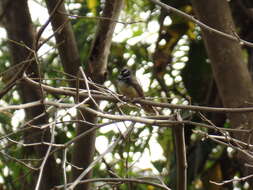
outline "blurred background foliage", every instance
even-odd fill
[[[120,69],[127,65],[133,69],[143,86],[147,97],[152,97],[155,101],[172,103],[214,106],[221,106],[221,104],[209,62],[199,28],[194,24],[172,13],[167,13],[146,0],[126,0],[124,10],[121,14],[120,21],[125,23],[118,23],[116,29],[108,63],[108,80],[104,85],[116,92],[116,80]],[[161,128],[149,126],[137,125],[125,143],[121,144],[100,163],[94,169],[94,177],[108,177],[116,175],[122,177],[135,177],[159,175],[173,190],[175,186],[176,168],[175,152],[173,144],[173,136],[170,128]],[[221,189],[217,186],[210,186],[209,180],[218,181],[232,178],[241,174],[240,168],[236,167],[233,153],[227,148],[196,136],[192,130],[205,130],[198,126],[186,125],[185,130],[187,148],[188,170],[188,185],[190,190],[205,189]],[[81,16],[71,19],[83,65],[85,66],[98,21],[97,16],[99,16],[104,5],[104,1],[94,0],[67,0],[66,6],[70,14]],[[3,138],[7,134],[12,132],[22,126],[23,120],[22,111],[0,112],[0,119],[1,149],[5,148],[5,152],[20,160],[26,158],[25,152],[22,147]],[[67,82],[61,79],[66,77],[62,69],[54,40],[47,44],[49,51],[40,56],[41,69],[46,83],[55,87],[67,86]],[[0,183],[5,185],[8,189],[22,189],[22,178],[28,178],[29,170],[14,161],[10,161],[1,154],[0,169]],[[242,7],[236,9],[236,2],[231,2],[231,6],[240,35],[243,39],[251,40],[253,31],[244,29],[252,26],[252,21],[246,17]],[[57,130],[56,143],[64,143],[70,140],[75,134],[73,123],[63,123],[74,119],[75,114],[67,114],[60,119],[56,129]],[[120,135],[122,129],[111,126],[97,131],[97,143],[102,142],[106,145],[115,140],[115,134]],[[9,54],[6,39],[2,38],[0,42],[0,69],[3,77],[5,71],[9,69],[11,58]],[[190,1],[167,0],[163,2],[189,14],[194,14]],[[1,106],[9,104],[21,104],[20,98],[15,88],[1,100]],[[225,115],[217,114],[206,114],[207,118],[220,127],[230,127]],[[197,122],[205,122],[199,113],[191,112],[183,113],[187,118]],[[107,111],[113,113],[120,112],[114,104],[102,101],[101,106]],[[121,185],[119,189],[154,189],[153,187],[142,185],[129,185]],[[245,60],[251,65],[252,50],[245,48]],[[62,115],[62,110],[56,110],[55,114],[50,114],[50,122]],[[123,108],[124,113],[139,114],[139,109],[128,108]],[[63,98],[67,101],[74,101],[69,97],[48,95],[48,99],[58,99]],[[13,140],[22,141],[22,132],[10,136]],[[233,185],[242,189],[247,187],[243,182]],[[62,158],[62,154],[58,152],[57,161],[60,165]],[[176,110],[162,110],[166,114],[173,114]],[[232,184],[228,184],[223,189],[233,189]],[[160,147],[163,152],[157,153],[155,147]],[[150,164],[145,167],[144,160],[149,160]],[[70,160],[71,147],[66,158]],[[1,89],[5,83],[3,79],[0,84]],[[103,186],[102,189],[112,189],[108,186]],[[37,161],[26,161],[36,165]],[[36,0],[36,2],[44,6],[43,2]],[[101,153],[101,147],[97,146],[98,152]],[[108,120],[99,120],[100,124]],[[215,130],[208,133],[215,134]],[[249,1],[248,6],[253,4]]]

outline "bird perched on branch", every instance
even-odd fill
[[[131,70],[127,68],[123,68],[120,73],[118,77],[118,88],[119,92],[127,97],[132,98],[145,98],[143,90],[141,86],[137,80],[136,76],[132,74]],[[145,112],[152,114],[157,114],[157,112],[154,107],[153,107],[149,105],[142,105],[142,109],[143,108]]]

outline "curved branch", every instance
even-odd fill
[[[164,185],[163,185],[156,183],[152,182],[142,179],[136,178],[138,179],[124,178],[98,178],[94,179],[91,179],[80,181],[80,183],[87,183],[104,182],[116,182],[129,183],[129,182],[133,183],[137,183],[142,184],[151,185],[158,188],[166,190],[171,190],[171,189],[167,187]],[[60,189],[64,187],[63,185],[59,185],[61,186],[57,186],[53,189],[57,190],[55,189]],[[67,184],[70,185],[72,184]]]
[[[164,103],[156,102],[144,99],[136,98],[130,100],[127,98],[120,95],[115,94],[115,97],[110,94],[107,95],[103,94],[92,94],[92,97],[97,100],[105,100],[115,102],[120,102],[121,100],[127,102],[137,103],[145,105],[151,105],[157,107],[175,109],[182,109],[196,111],[210,112],[223,113],[240,113],[253,112],[253,107],[233,108],[228,108],[208,107],[204,106],[184,105],[179,105],[167,103]],[[25,80],[38,88],[42,88],[47,92],[55,94],[59,94],[63,95],[74,96],[76,95],[76,91],[66,90],[62,88],[55,88],[47,85],[41,84],[28,78],[29,77],[24,77],[24,81]],[[79,88],[80,92],[79,96],[84,98],[89,97],[88,93],[86,90],[80,89]],[[5,109],[0,107],[0,110]],[[116,97],[119,95],[120,99]]]

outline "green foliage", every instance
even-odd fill
[[[75,18],[72,22],[75,35],[75,38],[79,40],[77,40],[77,44],[82,62],[85,63],[88,57],[89,52],[91,45],[92,40],[95,34],[96,28],[97,22],[98,24],[99,19],[94,17],[98,13],[101,11],[101,8],[98,0],[88,0],[86,1],[82,1],[79,3],[80,7],[79,9],[71,11],[72,14],[80,16],[82,18],[76,19]],[[90,8],[88,4],[90,2],[96,3],[95,4],[95,6],[91,7]],[[94,16],[90,16],[92,11],[93,15]]]
[[[203,104],[207,95],[205,92],[207,92],[210,88],[213,82],[213,79],[211,67],[210,63],[208,63],[208,59],[205,50],[204,45],[202,40],[192,40],[190,43],[190,48],[188,57],[189,59],[186,64],[182,72],[182,75],[185,86],[189,94],[192,99],[193,103],[198,103]]]

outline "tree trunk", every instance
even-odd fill
[[[224,107],[245,107],[250,105],[248,104],[253,102],[253,88],[252,82],[247,66],[243,61],[242,51],[239,42],[230,40],[204,29],[202,32],[205,44],[211,63],[218,90]],[[195,11],[199,19],[206,24],[214,28],[229,34],[233,35],[236,30],[233,21],[228,3],[226,0],[214,0],[210,1],[202,0],[192,0]],[[228,117],[230,120],[232,128],[241,128],[251,130],[253,122],[253,113],[247,113],[237,114],[229,114]],[[243,164],[247,163],[252,164],[253,162],[250,158],[239,152],[238,157],[243,169],[244,174],[247,175],[249,169]],[[233,133],[233,135],[237,138],[247,143],[252,143],[253,141],[250,134]]]
[[[65,72],[74,77],[78,75],[78,70],[81,65],[79,53],[77,47],[76,41],[71,24],[68,20],[68,17],[63,13],[67,13],[63,2],[61,4],[53,15],[51,22],[53,29],[56,33],[55,35],[56,43],[59,44],[58,49],[60,56],[61,62],[63,66]],[[72,162],[75,166],[86,169],[89,165],[93,159],[95,148],[95,132],[93,132],[83,138],[82,138],[77,142],[75,142],[72,157]],[[91,123],[96,123],[97,118],[93,115],[84,111],[78,111],[78,116],[76,117],[80,120],[84,120]],[[76,135],[79,135],[89,130],[91,126],[84,123],[77,123]],[[52,14],[59,1],[57,0],[46,0],[47,7],[50,14]],[[79,190],[89,190],[89,183],[84,184],[79,185],[74,189]],[[73,180],[77,178],[82,171],[78,170],[73,167],[72,172]],[[76,83],[75,81],[68,84],[72,87],[76,88]],[[86,179],[91,177],[91,171],[85,177]],[[61,26],[65,26],[61,30],[61,32],[56,32]],[[85,88],[85,86],[81,83],[79,88]],[[90,106],[94,108],[91,104]]]
[[[33,49],[34,45],[34,38],[35,34],[30,15],[27,3],[27,0],[11,1],[4,0],[0,4],[3,14],[3,24],[6,29],[8,35],[8,39],[13,40],[9,42],[9,47],[12,60],[11,65],[19,64],[23,61],[27,60],[31,52],[23,46],[16,43],[24,44],[29,48]],[[47,190],[59,184],[59,174],[54,157],[50,156],[47,161],[44,168],[43,174],[42,179],[40,185],[40,190]],[[43,97],[40,90],[35,88],[27,83],[23,81],[18,84],[18,90],[22,99],[23,103],[26,103],[41,100]],[[37,119],[30,124],[39,126],[48,123],[48,117],[45,111],[45,107],[41,105],[34,107],[25,109],[26,116],[26,120],[28,121],[35,118],[37,116],[44,113],[44,116]],[[42,130],[33,128],[33,129],[28,131],[25,135],[25,142],[29,143],[42,142],[40,141],[50,142],[50,130]],[[31,77],[38,78],[40,77],[37,67],[38,67],[37,63],[34,61],[29,63],[30,65],[26,71]],[[42,158],[45,156],[48,146],[41,146],[43,145],[34,147],[37,157]],[[36,183],[36,179],[33,179],[34,184],[31,186],[35,186]],[[32,189],[35,187],[25,187],[28,189]],[[31,155],[31,151],[27,151],[28,154]]]
[[[103,17],[106,17],[112,20],[100,20],[98,24],[98,28],[96,34],[88,61],[89,68],[86,74],[93,79],[93,81],[100,84],[104,82],[106,78],[107,69],[107,59],[110,49],[111,41],[113,32],[116,24],[113,20],[118,18],[120,12],[123,4],[123,0],[111,0],[106,2],[105,7],[103,11]],[[61,32],[57,32],[55,36],[57,44],[61,44],[58,48],[63,66],[65,72],[74,76],[77,76],[78,72],[78,69],[81,65],[77,47],[76,42],[70,22],[65,23],[68,19],[66,15],[59,13],[66,13],[65,9],[64,4],[61,4],[57,10],[58,12],[53,15],[51,23],[52,23],[53,29],[55,31],[64,24],[64,26]],[[81,167],[85,169],[89,166],[93,158],[95,147],[95,132],[93,132],[84,138],[80,139],[79,141],[74,144],[72,156],[72,163],[76,166]],[[78,115],[78,119],[82,120],[84,119],[91,123],[96,123],[97,119],[93,114],[83,111]],[[90,129],[90,125],[79,123],[77,127],[77,136],[85,132]],[[52,13],[58,2],[57,0],[46,0],[47,6],[50,14]],[[72,180],[74,180],[80,175],[82,171],[72,167]],[[78,185],[75,189],[80,190],[88,190],[90,184],[86,183]],[[92,173],[90,171],[84,178],[90,178]],[[89,106],[96,110],[96,108],[91,101]],[[75,87],[76,83],[71,83],[71,87]],[[85,85],[81,84],[80,85],[81,88],[85,88]]]
[[[103,19],[99,20],[98,25],[96,30],[96,34],[92,45],[88,60],[88,68],[86,72],[87,76],[88,76],[96,83],[102,84],[106,80],[107,72],[107,62],[110,51],[111,44],[112,38],[116,23],[114,20],[117,20],[123,5],[124,0],[108,0],[105,2],[105,6],[103,10],[102,17],[112,19],[110,20],[105,20]],[[83,147],[87,147],[87,142],[84,140],[75,144],[72,156],[72,163],[77,166],[82,167],[84,163],[83,163],[81,155],[85,156],[89,150]],[[72,170],[72,175],[73,181],[83,172],[74,168]],[[89,188],[86,183],[78,186],[77,190],[88,190]],[[83,112],[86,119],[94,118],[93,123],[96,121],[94,117],[91,113],[87,113]],[[82,127],[77,127],[77,134],[80,134],[86,131],[88,128],[86,129]],[[91,139],[90,143],[91,142],[95,143],[95,132],[87,137]],[[94,150],[94,144],[93,149],[89,154],[93,156]],[[96,109],[96,106],[90,102],[93,109]],[[85,164],[85,168],[89,165]],[[85,177],[89,178],[90,176]]]

